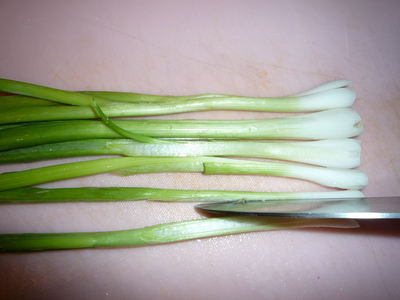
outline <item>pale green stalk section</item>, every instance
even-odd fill
[[[67,104],[83,106],[91,106],[94,98],[101,105],[112,103],[112,101],[107,100],[84,94],[57,89],[47,87],[23,82],[5,79],[0,78],[0,91],[39,98],[49,100]]]
[[[101,105],[104,113],[109,117],[127,117],[140,116],[161,115],[177,113],[198,111],[221,110],[258,111],[283,112],[312,112],[324,110],[349,107],[354,103],[355,95],[352,90],[345,88],[330,90],[301,97],[271,98],[255,98],[234,96],[214,97],[203,97],[180,101],[125,104],[108,104],[105,106]],[[92,107],[72,106],[46,106],[44,107],[24,107],[0,111],[0,124],[20,122],[83,119],[91,119],[99,117]],[[74,94],[91,97],[87,95],[76,93]],[[101,103],[96,99],[99,104]]]
[[[129,103],[143,103],[166,102],[182,102],[188,100],[200,99],[211,98],[222,98],[235,97],[235,96],[219,94],[209,94],[187,95],[182,96],[160,95],[142,94],[138,93],[126,92],[99,91],[98,91],[79,91],[81,93],[109,100],[114,102]]]
[[[214,218],[202,219],[161,224],[137,229],[103,232],[58,233],[38,233],[16,234],[0,234],[0,252],[28,251],[36,251],[70,249],[122,247],[130,247],[175,242],[208,237],[250,232],[293,228],[314,227],[324,227],[355,228],[359,227],[357,222],[353,220],[311,219],[268,218],[246,217],[216,217]]]
[[[204,174],[249,174],[268,175],[288,177],[307,180],[326,186],[331,187],[345,189],[352,189],[357,190],[365,188],[368,182],[368,178],[366,174],[360,170],[348,169],[326,168],[293,164],[265,162],[243,161],[230,162],[232,163],[218,162],[204,162]]]
[[[321,192],[262,192],[240,191],[200,190],[164,189],[129,187],[75,188],[58,188],[54,189],[34,188],[29,187],[9,190],[0,192],[0,203],[5,204],[51,203],[57,202],[103,202],[148,200],[155,201],[188,201],[192,202],[204,201],[208,202],[221,201],[246,200],[266,200],[289,199],[336,198],[360,198],[364,195],[359,191],[354,190]]]
[[[311,164],[328,167],[341,168],[353,168],[359,166],[361,149],[359,141],[354,139],[335,139],[306,142],[261,142],[233,141],[177,142],[173,144],[140,144],[128,141],[121,141],[114,144],[112,139],[107,142],[107,147],[117,149],[114,154],[120,153],[126,156],[224,156],[251,157],[264,158],[306,163]]]
[[[348,108],[343,108],[289,117],[270,119],[246,120],[115,120],[115,124],[124,129],[138,134],[155,138],[192,139],[286,139],[305,140],[338,139],[353,137],[361,133],[363,128],[360,116],[354,111]],[[81,121],[56,121],[27,125],[0,131],[0,150],[8,150],[50,143],[98,138],[123,138],[100,121]]]

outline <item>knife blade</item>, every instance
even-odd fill
[[[312,199],[307,199],[269,200],[246,200],[218,202],[197,205],[196,208],[202,211],[221,214],[269,217],[315,218],[334,218],[367,219],[400,219],[400,197],[366,197],[362,198]]]

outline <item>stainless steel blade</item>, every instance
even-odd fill
[[[276,217],[313,218],[339,218],[362,219],[400,219],[400,197],[368,197],[366,198],[326,199],[271,200],[231,201],[226,202],[201,204],[196,206],[197,209],[208,212],[224,214],[253,216]]]

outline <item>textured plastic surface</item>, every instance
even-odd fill
[[[364,120],[364,133],[358,137],[362,142],[361,169],[369,175],[370,183],[363,192],[367,196],[398,196],[400,192],[400,157],[397,152],[400,141],[399,77],[400,73],[400,4],[398,0],[336,1],[289,0],[283,1],[246,0],[238,1],[130,1],[116,0],[26,1],[2,0],[0,6],[0,77],[30,82],[70,90],[109,90],[178,95],[210,92],[256,96],[280,96],[298,93],[332,80],[342,78],[350,79],[358,97],[353,107]],[[31,298],[50,299],[267,299],[380,299],[399,299],[400,230],[397,221],[381,222],[364,221],[359,229],[314,229],[288,230],[213,238],[166,245],[125,249],[69,251],[13,255],[0,255],[0,293],[3,299]],[[149,203],[142,202],[29,205],[5,205],[0,207],[0,231],[4,233],[21,232],[51,232],[117,230],[201,217],[193,208],[193,203]],[[320,186],[297,180],[259,176],[202,176],[198,174],[148,174],[126,177],[102,175],[47,184],[47,187],[104,186],[145,186],[165,188],[219,189],[267,191],[287,191],[324,190]],[[196,118],[219,119],[243,119],[281,116],[286,114],[218,111],[206,113],[191,113],[160,117],[177,119]],[[62,162],[54,161],[0,167],[1,172],[37,167]]]

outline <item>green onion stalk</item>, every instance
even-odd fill
[[[37,93],[41,90],[62,91],[45,87],[22,82],[4,79],[0,79],[0,89],[3,91],[8,91],[18,95],[11,95],[5,96],[1,99],[7,99],[9,107],[13,107],[13,103],[19,105],[20,101],[24,103],[24,106],[36,106],[41,105],[45,106],[51,103],[55,103],[51,105],[74,104],[67,99],[58,99],[57,96],[48,98],[51,100],[39,99],[43,93]],[[230,97],[229,95],[213,94],[192,95],[184,96],[175,96],[153,95],[128,92],[93,91],[80,91],[79,93],[93,96],[97,98],[107,99],[112,102],[132,103],[167,102],[188,100],[197,98]],[[349,80],[341,79],[326,83],[307,91],[291,96],[289,97],[295,97],[315,94],[348,86],[351,82]],[[32,95],[32,96],[22,96],[17,94]],[[88,104],[86,99],[81,102],[87,102],[84,104]],[[3,103],[3,101],[0,101],[0,108]],[[31,87],[30,89],[26,89],[26,87]],[[38,90],[34,91],[36,86]],[[30,100],[32,101],[32,105],[30,105]]]
[[[28,96],[46,100],[49,100],[62,103],[71,105],[86,106],[91,106],[93,102],[94,98],[99,104],[104,105],[112,103],[113,101],[108,100],[97,97],[93,95],[87,95],[79,93],[58,89],[17,81],[13,80],[5,79],[0,78],[0,91],[11,93],[19,95]]]
[[[136,187],[101,187],[63,188],[54,188],[50,189],[34,187],[26,187],[8,190],[0,192],[0,204],[7,204],[50,203],[73,202],[99,202],[132,201],[145,200],[149,201],[180,202],[211,202],[241,200],[285,200],[312,199],[316,198],[320,199],[345,198],[360,198],[364,197],[363,193],[357,190],[323,191],[325,192],[263,192],[241,191],[209,190],[160,189],[158,188]]]
[[[0,79],[0,91],[4,91],[54,101],[70,105],[54,106],[45,105],[41,106],[26,104],[22,106],[17,104],[13,107],[7,106],[0,110],[0,124],[24,122],[57,120],[90,119],[99,117],[93,107],[93,99],[97,102],[108,117],[125,117],[157,115],[197,111],[222,110],[285,112],[311,112],[339,108],[348,108],[355,102],[355,94],[353,90],[343,87],[351,82],[345,81],[338,81],[304,93],[292,96],[279,98],[260,98],[226,95],[217,95],[209,94],[171,97],[167,95],[164,100],[161,96],[132,94],[133,103],[119,102],[114,101],[128,98],[125,92],[124,97],[112,97],[113,93],[107,92],[87,93],[72,92],[4,79]],[[103,97],[108,97],[115,100],[108,100]],[[155,98],[159,100],[150,101]]]
[[[16,95],[8,95],[6,96],[0,96],[0,110],[11,109],[13,109],[25,107],[32,107],[39,106],[43,107],[48,106],[59,106],[63,105],[63,104],[49,100],[40,99],[32,97]]]
[[[360,116],[353,110],[349,108],[342,108],[307,114],[281,118],[249,120],[119,120],[112,122],[120,127],[136,134],[154,138],[181,139],[278,139],[306,140],[339,139],[354,137],[360,134],[363,128]],[[34,123],[30,123],[7,129],[0,130],[0,151],[45,144],[76,140],[107,138],[125,138],[99,120],[74,120],[72,121],[54,121]]]
[[[289,97],[284,100],[278,99],[274,101],[240,97],[211,97],[186,100],[183,102],[175,102],[124,104],[118,104],[102,106],[104,113],[109,117],[132,117],[158,115],[199,111],[222,110],[259,111],[276,112],[302,112],[321,111],[327,109],[350,107],[353,103],[355,98],[353,90],[342,88],[332,91],[323,92],[324,95],[313,94],[313,95],[294,97]],[[32,107],[13,108],[8,110],[4,109],[0,112],[0,119],[2,124],[21,122],[82,119],[92,119],[98,116],[91,107],[65,106],[36,106]],[[327,104],[323,105],[315,105],[320,102],[319,97],[327,99]],[[342,98],[347,104],[342,104]]]
[[[325,227],[354,228],[359,227],[358,223],[354,220],[347,220],[292,218],[268,218],[246,217],[218,217],[160,224],[142,228],[136,229],[113,231],[68,233],[36,233],[14,234],[0,234],[0,252],[5,252],[58,250],[92,248],[130,247],[157,244],[161,244],[208,237],[249,232],[308,227]]]
[[[103,155],[145,156],[168,157],[209,156],[222,156],[241,157],[264,158],[298,162],[334,168],[354,168],[359,166],[361,149],[359,140],[353,139],[336,139],[300,142],[264,142],[242,141],[200,141],[165,143],[141,143],[126,139],[91,139],[87,140],[60,142],[5,151],[0,151],[0,163],[13,163],[79,156]]]
[[[21,171],[4,173],[0,174],[0,191],[40,184],[48,182],[78,177],[111,172],[126,176],[135,174],[165,172],[201,172],[205,174],[244,174],[265,175],[296,178],[311,181],[325,186],[343,189],[362,189],[366,186],[368,179],[365,173],[360,170],[350,169],[327,168],[314,166],[308,166],[288,163],[263,162],[213,157],[120,157],[116,158],[108,158],[63,164]]]

